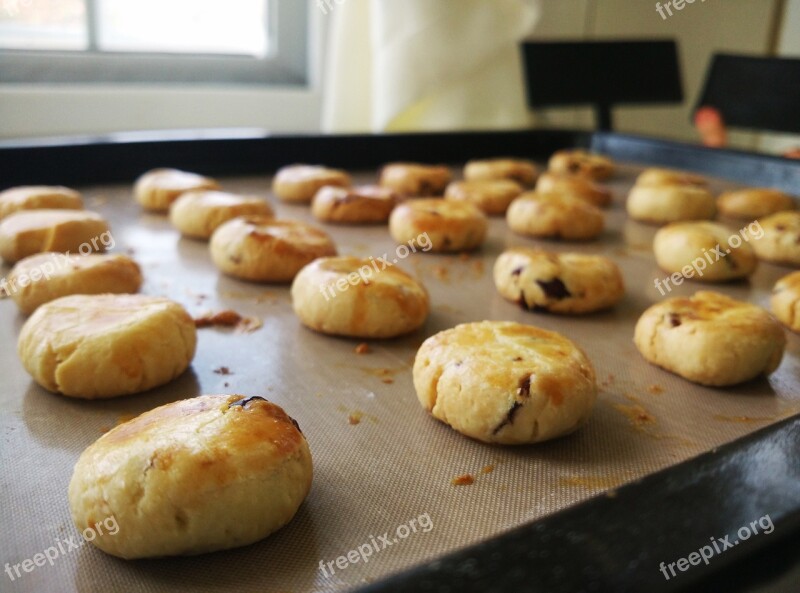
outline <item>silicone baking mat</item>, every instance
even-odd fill
[[[24,319],[10,300],[0,300],[0,420],[2,440],[0,569],[10,564],[14,581],[5,571],[0,577],[0,591],[253,592],[346,591],[533,520],[710,449],[800,411],[796,336],[790,335],[782,367],[770,377],[729,389],[704,389],[645,363],[632,343],[634,323],[645,308],[662,298],[653,281],[664,276],[655,264],[650,248],[655,229],[626,219],[623,200],[638,170],[625,166],[612,183],[617,199],[607,214],[607,231],[600,241],[586,244],[536,241],[511,234],[502,218],[492,219],[488,241],[480,251],[469,255],[412,254],[397,264],[421,278],[431,293],[432,313],[418,333],[401,339],[371,343],[371,353],[356,354],[357,341],[327,337],[303,328],[292,312],[288,287],[249,284],[219,275],[209,259],[206,243],[181,238],[165,217],[145,214],[133,203],[129,185],[83,188],[88,206],[110,219],[118,251],[132,253],[146,275],[144,293],[168,296],[184,304],[194,316],[227,308],[259,319],[264,325],[251,333],[215,328],[200,329],[198,350],[190,371],[171,384],[150,392],[110,401],[78,401],[52,394],[33,384],[16,357],[15,341]],[[123,562],[81,543],[69,517],[66,492],[74,463],[82,450],[115,424],[161,404],[206,393],[235,393],[264,396],[282,406],[299,422],[312,448],[315,472],[313,489],[292,523],[270,537],[249,547],[195,557]],[[419,405],[412,384],[411,367],[418,345],[429,335],[463,322],[485,319],[514,320],[561,332],[584,347],[596,368],[602,392],[589,425],[567,438],[533,446],[506,448],[471,441],[431,418]],[[621,266],[628,289],[624,301],[611,311],[582,317],[561,317],[524,311],[497,295],[491,279],[492,262],[506,247],[526,245],[607,255]],[[384,227],[325,226],[343,254],[394,257],[396,247]],[[790,270],[763,263],[750,281],[710,287],[766,307],[773,282]],[[222,178],[226,190],[268,195],[269,177]],[[58,545],[65,550],[51,561],[15,577],[12,567]],[[271,198],[280,217],[311,220],[307,207],[278,204]],[[707,286],[688,281],[671,292],[686,296]],[[453,479],[468,473],[475,478],[471,485],[453,485]],[[728,186],[714,181],[715,192]],[[373,172],[360,179],[373,182]]]

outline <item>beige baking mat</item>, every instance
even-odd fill
[[[132,202],[128,186],[85,188],[88,206],[110,218],[119,251],[129,250],[145,269],[145,293],[168,296],[186,305],[193,314],[226,308],[263,319],[263,327],[252,334],[203,328],[192,370],[171,385],[144,394],[107,402],[75,401],[43,391],[31,382],[16,357],[15,341],[23,320],[10,300],[0,301],[0,358],[2,446],[0,566],[18,564],[61,542],[66,552],[12,581],[7,573],[0,574],[0,591],[65,592],[75,591],[178,592],[292,592],[342,590],[370,582],[584,500],[593,495],[691,457],[799,411],[797,354],[800,342],[792,335],[781,369],[770,378],[727,390],[704,389],[646,364],[631,343],[635,321],[645,308],[661,298],[652,281],[661,276],[649,249],[655,229],[626,220],[622,203],[635,171],[627,167],[613,184],[618,198],[608,217],[608,230],[602,242],[583,245],[533,241],[509,233],[503,219],[493,219],[487,245],[471,257],[413,254],[400,266],[420,276],[432,295],[432,314],[420,333],[400,340],[373,343],[371,354],[356,355],[356,341],[325,337],[302,328],[291,309],[287,287],[245,284],[219,275],[209,260],[206,244],[180,238],[164,217],[142,214]],[[72,549],[62,540],[80,540],[69,518],[66,491],[73,464],[82,450],[117,422],[164,403],[205,393],[236,393],[265,396],[284,407],[301,425],[314,454],[314,488],[292,523],[266,540],[246,548],[199,557],[129,562],[104,555],[88,544]],[[582,345],[596,366],[602,390],[591,424],[568,438],[535,446],[504,448],[473,442],[427,416],[416,400],[409,367],[423,338],[459,323],[483,319],[514,320],[556,330]],[[490,279],[493,261],[503,249],[521,244],[605,254],[622,266],[628,288],[624,301],[611,312],[583,317],[560,317],[526,312],[498,296]],[[343,254],[382,256],[395,248],[385,228],[328,227]],[[715,287],[730,295],[766,306],[771,286],[787,269],[763,264],[750,282]],[[229,191],[268,193],[268,177],[223,179]],[[281,217],[310,220],[306,207],[277,205]],[[464,473],[476,476],[473,485],[454,486],[450,481]],[[672,293],[686,296],[701,286],[687,281]],[[369,546],[366,564],[356,550]]]

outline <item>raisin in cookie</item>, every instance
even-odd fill
[[[551,156],[547,167],[551,172],[559,174],[578,175],[599,181],[607,179],[615,173],[615,163],[608,157],[598,154],[575,149],[577,150],[564,150],[558,151]]]

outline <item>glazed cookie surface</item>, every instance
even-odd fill
[[[624,282],[620,271],[616,264],[606,257],[573,253],[555,253],[529,248],[513,248],[502,253],[496,261],[493,272],[495,285],[502,296],[529,310],[566,314],[588,313],[612,307],[624,297]]]
[[[391,338],[414,331],[424,323],[429,311],[429,300],[427,292],[421,283],[394,265],[384,266],[380,261],[350,257],[331,257],[317,259],[302,269],[293,282],[291,293],[294,311],[304,325],[321,333],[362,338]]]
[[[62,186],[18,186],[0,192],[0,220],[11,214],[23,210],[46,209],[60,209],[79,210],[83,209],[83,202],[79,192]]]
[[[488,220],[478,207],[470,203],[433,198],[408,200],[396,207],[390,216],[389,223],[390,234],[395,241],[402,244],[420,243],[419,238],[425,234],[431,251],[449,252],[464,251],[476,249],[484,242],[488,228]]]
[[[552,173],[571,175],[577,175],[600,181],[607,179],[615,173],[615,165],[609,157],[595,153],[590,153],[583,150],[562,150],[553,154],[548,163],[548,168]]]
[[[108,554],[128,559],[198,554],[248,545],[265,537],[290,522],[310,490],[313,470],[310,449],[296,422],[281,408],[263,398],[234,395],[207,395],[160,406],[112,429],[85,450],[76,463],[67,493],[73,522],[81,532],[102,522],[117,528],[94,537],[91,543]]]
[[[794,332],[800,332],[800,272],[794,272],[782,278],[776,283],[772,292],[771,303],[771,310],[774,316]]]
[[[569,195],[544,194],[529,192],[516,199],[509,207],[506,217],[509,227],[516,233],[533,237],[562,239],[567,240],[587,240],[595,238],[602,234],[605,225],[604,216],[599,209],[580,198]]]
[[[26,322],[19,335],[18,353],[24,366],[38,384],[50,391],[77,398],[90,399],[109,398],[141,392],[167,383],[185,371],[194,356],[196,341],[196,330],[193,320],[182,306],[168,299],[137,295],[76,295],[63,297],[40,306]]]
[[[709,386],[731,386],[753,379],[760,375],[768,375],[777,369],[782,359],[786,340],[782,327],[767,311],[749,303],[735,300],[721,294],[709,291],[700,291],[690,298],[670,298],[653,305],[641,316],[636,325],[634,341],[640,352],[647,361],[693,382]]]
[[[759,223],[764,235],[752,241],[752,245],[759,259],[779,264],[794,266],[800,266],[800,212],[792,211],[788,212],[780,212],[761,219]]]
[[[588,420],[597,396],[595,372],[591,363],[581,349],[559,334],[531,326],[510,322],[484,321],[459,325],[428,338],[417,352],[413,369],[414,385],[421,405],[436,418],[464,435],[484,442],[510,445],[532,443],[548,440],[573,432]]]
[[[706,187],[707,181],[703,176],[688,172],[676,170],[660,168],[647,168],[637,177],[636,186],[683,186]]]
[[[272,187],[274,193],[281,201],[296,203],[310,203],[318,190],[325,186],[348,187],[353,183],[350,175],[344,171],[316,165],[290,165],[279,170],[274,177]]]
[[[577,175],[566,175],[547,172],[541,175],[536,185],[536,193],[567,194],[581,198],[593,205],[602,208],[610,206],[613,196],[610,190],[594,182],[589,178]]]
[[[239,216],[250,215],[274,216],[274,212],[270,205],[263,199],[256,196],[237,195],[226,192],[211,190],[188,191],[179,197],[170,207],[170,222],[183,236],[200,239],[208,239],[221,224]]]
[[[464,169],[464,178],[469,181],[492,180],[508,180],[516,182],[525,187],[530,187],[535,183],[539,173],[539,169],[535,163],[526,159],[498,158],[497,159],[475,160],[468,162]]]
[[[677,185],[643,186],[637,185],[632,188],[628,196],[626,206],[629,216],[633,219],[645,223],[658,225],[673,222],[714,219],[716,212],[716,207],[713,195],[705,189],[700,187]]]
[[[453,177],[449,167],[409,163],[392,163],[384,166],[380,174],[380,185],[385,188],[390,189],[405,197],[426,197],[441,196]]]
[[[399,195],[392,190],[376,186],[360,186],[349,188],[327,186],[320,189],[313,198],[311,209],[312,215],[320,221],[349,224],[373,224],[386,223],[391,212],[399,201]]]
[[[764,188],[748,188],[722,193],[717,200],[717,206],[721,215],[733,218],[751,220],[771,215],[778,212],[795,210],[795,203],[793,198],[787,194],[779,190]]]
[[[170,206],[182,193],[193,190],[215,190],[220,188],[216,180],[194,173],[168,168],[161,168],[146,172],[137,179],[134,185],[134,196],[136,200],[144,209],[156,212],[167,212]]]
[[[487,215],[503,215],[512,201],[524,191],[519,183],[506,179],[496,180],[479,180],[451,182],[444,193],[447,200],[468,202],[474,204]]]

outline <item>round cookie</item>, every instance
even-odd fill
[[[102,216],[94,212],[79,210],[56,210],[40,209],[20,211],[7,217],[0,222],[0,255],[6,262],[13,263],[31,255],[44,252],[78,252],[83,255],[96,251],[103,251],[114,243],[108,224]]]
[[[160,168],[146,172],[137,179],[134,185],[134,196],[137,202],[146,210],[157,212],[167,212],[174,201],[184,192],[195,190],[215,190],[220,188],[216,180],[193,173],[169,168]]]
[[[429,311],[429,297],[423,285],[415,279],[395,266],[370,259],[361,259],[353,257],[329,257],[318,259],[304,267],[297,275],[292,285],[291,292],[294,311],[305,326],[326,334],[363,338],[390,338],[409,333],[417,329],[424,323]]]
[[[512,322],[483,321],[459,325],[428,338],[417,352],[413,369],[413,379],[418,398],[425,409],[438,419],[464,435],[484,442],[508,445],[526,444],[544,441],[573,432],[588,420],[597,396],[596,376],[592,364],[579,347],[558,333]]]
[[[779,190],[764,188],[749,188],[726,192],[719,196],[717,200],[717,207],[721,215],[739,219],[752,220],[764,217],[782,211],[790,211],[795,209],[794,198]]]
[[[320,189],[314,197],[311,207],[311,211],[314,217],[321,221],[328,222],[350,224],[367,224],[386,223],[391,212],[399,201],[399,196],[392,190],[375,186],[360,186],[352,188],[343,188],[331,186],[327,186]]]
[[[659,225],[674,222],[713,219],[716,213],[716,207],[713,195],[705,189],[693,186],[668,185],[654,186],[643,186],[637,185],[632,188],[629,194],[626,205],[628,214],[631,218],[640,222]]]
[[[676,273],[698,281],[721,282],[749,277],[756,270],[757,262],[754,250],[739,233],[733,232],[722,224],[708,222],[687,222],[685,223],[672,223],[658,230],[654,238],[653,249],[658,266],[672,274]]]
[[[207,240],[220,225],[236,217],[247,215],[261,215],[270,217],[274,216],[274,211],[266,201],[256,196],[247,196],[212,190],[188,191],[179,197],[170,207],[170,222],[183,236]]]
[[[624,284],[621,272],[614,262],[602,256],[573,253],[555,253],[529,248],[513,248],[502,253],[495,262],[493,273],[495,286],[503,297],[518,304],[525,310],[542,311],[564,314],[582,314],[610,308],[619,302],[624,295]]]
[[[472,203],[488,215],[503,215],[512,201],[524,191],[519,183],[506,179],[497,180],[484,180],[462,181],[453,182],[448,185],[445,192],[445,199]]]
[[[29,314],[45,303],[74,294],[137,293],[142,283],[142,275],[139,267],[129,256],[118,254],[94,254],[82,256],[73,256],[54,253],[45,253],[28,257],[18,262],[10,272],[5,282],[5,287],[22,313]]]
[[[419,237],[424,235],[430,247],[423,251],[451,252],[466,251],[476,249],[484,242],[488,228],[488,220],[478,207],[470,203],[433,198],[408,200],[394,209],[389,220],[389,228],[392,239],[401,244],[420,244]]]
[[[83,210],[83,202],[79,192],[62,186],[19,186],[0,192],[0,220],[13,213],[23,210],[46,209],[60,209]]]
[[[599,181],[607,179],[615,173],[615,165],[611,159],[603,155],[577,150],[560,150],[553,154],[548,163],[548,169],[553,173],[565,175],[577,175]]]
[[[540,176],[536,185],[536,193],[569,194],[583,199],[593,205],[602,208],[609,206],[612,201],[612,194],[610,190],[594,182],[589,178],[577,175],[566,175],[547,172]]]
[[[661,168],[647,168],[638,177],[636,181],[636,186],[661,186],[665,185],[674,186],[682,186],[707,187],[707,180],[702,176],[688,172]]]
[[[499,159],[472,160],[465,165],[464,172],[464,178],[469,181],[496,180],[510,180],[528,188],[535,183],[539,173],[539,169],[532,161],[520,159],[498,158]]]
[[[207,395],[160,406],[112,429],[87,448],[76,462],[67,492],[73,522],[80,532],[91,528],[97,532],[91,543],[108,554],[127,559],[199,554],[252,544],[279,529],[292,519],[311,488],[313,470],[309,447],[297,423],[278,406],[262,398],[237,395]]]
[[[412,163],[392,163],[384,166],[380,175],[380,186],[390,189],[405,197],[418,197],[441,196],[452,178],[451,170],[444,166],[435,166]]]
[[[278,220],[262,216],[247,216],[234,219],[221,225],[211,237],[210,250],[213,262],[225,274],[249,281],[283,283],[291,282],[297,273],[306,265],[319,257],[336,255],[336,249],[332,240],[324,231],[302,222],[287,220]]]
[[[777,282],[772,292],[771,303],[771,308],[773,315],[790,329],[795,332],[800,332],[800,272],[794,272],[782,278]]]
[[[282,201],[292,203],[310,203],[319,189],[326,186],[348,187],[353,183],[349,174],[341,170],[328,168],[316,165],[292,165],[281,168],[274,177],[272,187],[274,193]]]
[[[758,258],[765,261],[793,266],[800,266],[800,212],[793,211],[775,213],[758,221],[762,235],[755,238],[752,245]]]
[[[100,295],[76,295],[63,297],[40,306],[24,324],[18,339],[18,353],[24,366],[38,384],[48,390],[67,396],[86,399],[109,398],[141,392],[167,383],[185,371],[194,356],[196,344],[196,330],[193,320],[182,306],[168,299],[139,295],[104,294]]]
[[[516,199],[509,207],[506,217],[509,227],[516,233],[532,237],[545,238],[558,238],[566,240],[588,240],[600,236],[604,229],[604,217],[599,209],[580,198],[569,195],[544,194],[529,192]]]
[[[776,370],[782,360],[786,339],[781,325],[760,307],[709,291],[700,291],[690,298],[670,298],[655,304],[643,313],[636,325],[634,340],[640,352],[647,361],[696,383],[709,386],[730,386],[750,380],[762,374],[767,375]]]

